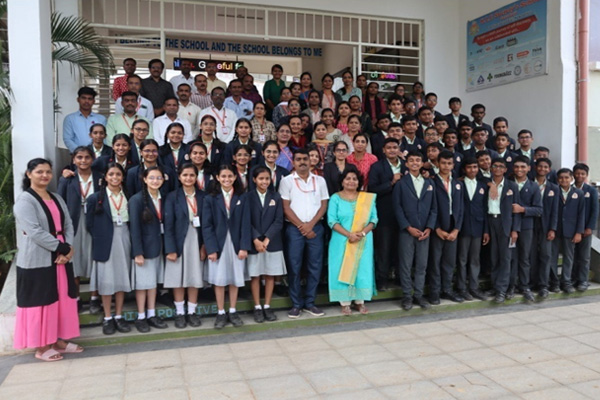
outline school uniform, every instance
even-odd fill
[[[464,188],[463,193],[463,223],[458,238],[458,255],[457,278],[457,287],[460,292],[465,292],[468,288],[470,292],[479,290],[479,275],[481,268],[481,259],[480,254],[482,246],[482,238],[484,233],[488,233],[487,218],[487,184],[481,181],[476,179],[472,181],[465,177],[463,184]]]
[[[402,146],[404,151],[409,152],[415,151],[419,152],[425,156],[426,156],[426,147],[427,145],[425,141],[421,138],[417,136],[416,135],[414,141],[410,142],[408,138],[405,135],[402,140]]]
[[[249,181],[248,192],[256,189],[255,185],[252,178],[254,174],[254,170],[260,166],[265,167],[271,171],[271,182],[268,189],[278,193],[280,183],[284,177],[289,175],[291,171],[277,165],[276,164],[274,170],[272,170],[265,164],[263,159],[259,164],[255,166],[250,169],[249,177],[250,177]]]
[[[223,159],[226,144],[219,140],[220,139],[215,138],[209,143],[204,142],[200,136],[199,141],[202,142],[207,147],[208,153],[207,155],[208,159],[213,166],[217,167],[225,163]]]
[[[473,145],[471,148],[463,152],[463,155],[467,158],[476,158],[476,155],[479,150]],[[483,150],[487,150],[490,154],[491,159],[494,160],[494,159],[499,157],[499,154],[493,149],[487,146],[487,144],[486,143],[486,148]]]
[[[173,171],[177,172],[180,165],[190,160],[189,155],[189,147],[186,143],[182,143],[177,151],[173,151],[173,150],[168,142],[159,148],[159,157],[160,157],[162,166],[167,168]]]
[[[227,202],[222,189],[218,194],[206,196],[203,203],[202,220],[202,230],[207,254],[217,253],[218,257],[217,261],[208,261],[208,282],[216,286],[223,286],[234,285],[240,287],[244,286],[245,282],[248,278],[244,260],[239,260],[238,256],[239,250],[251,250],[251,237],[250,214],[246,196],[231,193],[231,197]]]
[[[428,259],[429,239],[419,240],[408,233],[407,228],[412,226],[422,231],[428,228],[433,231],[436,225],[437,213],[434,185],[430,179],[416,178],[409,174],[401,179],[399,183],[393,188],[393,200],[396,219],[399,225],[399,243],[400,279],[402,290],[405,297],[409,297],[414,288],[414,297],[419,299],[423,296],[423,292]],[[415,266],[414,283],[411,278],[413,262]],[[417,188],[412,181],[417,181]]]
[[[562,273],[560,280],[560,284],[563,290],[573,287],[572,275],[575,252],[575,245],[572,241],[574,235],[578,233],[583,234],[585,229],[585,195],[583,191],[572,186],[566,194],[567,196],[560,187],[560,198],[558,210],[558,227],[557,238],[559,239],[563,254]]]
[[[515,152],[511,151],[508,149],[506,149],[503,154],[498,153],[498,157],[503,159],[506,163],[507,170],[505,174],[505,176],[511,176],[513,173],[513,164],[517,155]],[[493,159],[492,157],[492,163],[493,161],[494,157]]]
[[[207,168],[203,168],[203,169],[198,171],[198,174],[196,186],[201,191],[205,192],[209,189],[211,181],[213,180],[213,177],[211,171]]]
[[[128,200],[122,190],[119,196],[114,196],[108,188],[103,188],[104,193],[98,192],[88,198],[87,203],[86,226],[92,237],[91,250],[93,260],[90,281],[90,291],[98,291],[100,295],[112,295],[118,292],[131,292],[130,272],[131,268],[131,242],[129,228]],[[99,213],[97,210],[99,199],[102,195],[102,200]]]
[[[453,176],[453,178],[457,178],[463,175],[462,166],[462,162],[464,161],[464,157],[463,154],[455,150],[455,151],[451,152],[453,153],[454,167],[452,172]]]
[[[376,156],[380,160],[384,160],[385,158],[383,151],[384,144],[387,137],[381,130],[377,130],[377,131],[370,135],[370,142],[372,150],[372,154]]]
[[[132,162],[133,166],[139,165],[141,163],[142,159],[139,148],[133,139],[133,135],[131,138],[131,147],[129,155],[128,159],[129,158]]]
[[[262,161],[262,148],[260,143],[249,140],[246,144],[252,148],[251,158],[248,165],[250,168],[261,163]],[[224,153],[222,160],[222,164],[232,165],[233,161],[233,156],[235,151],[241,144],[239,138],[235,138],[234,140],[227,144],[225,148]]]
[[[545,185],[539,186],[542,199],[542,217],[534,219],[533,238],[533,242],[531,248],[531,259],[530,282],[532,287],[536,286],[540,289],[547,289],[549,285],[549,278],[551,269],[557,270],[557,260],[551,258],[553,245],[558,240],[548,241],[547,236],[549,231],[557,232],[558,218],[558,211],[560,191],[558,185],[552,183],[546,180]]]
[[[439,299],[440,292],[447,294],[453,293],[452,284],[456,262],[458,240],[450,241],[441,239],[434,230],[430,233],[432,237],[431,241],[427,274],[429,279],[429,285],[430,297],[435,300]],[[435,227],[449,233],[456,228],[460,231],[462,226],[464,213],[463,199],[464,187],[461,181],[452,178],[447,184],[439,175],[433,178],[435,194],[435,200],[437,204],[437,219]]]
[[[93,170],[87,183],[82,182],[77,170],[74,176],[67,178],[62,177],[59,179],[58,190],[59,195],[64,199],[68,209],[69,214],[73,223],[75,236],[74,235],[73,247],[75,250],[72,260],[74,273],[76,277],[85,277],[89,279],[92,267],[91,242],[91,236],[85,226],[85,215],[87,211],[86,200],[90,195],[99,190],[101,183],[101,175]]]
[[[126,187],[128,195],[131,196],[140,192],[143,187],[143,181],[140,175],[141,173],[141,168],[144,168],[143,164],[132,167],[132,168],[127,171],[126,183]],[[164,180],[160,190],[161,195],[165,197],[178,186],[177,174],[171,169],[167,167],[162,167]]]
[[[463,114],[459,114],[458,120],[458,124],[456,121],[454,114],[450,113],[444,116],[444,117],[448,124],[449,128],[457,130],[459,125],[463,122],[465,121],[469,122],[470,120],[468,116]]]
[[[535,164],[533,157],[534,151],[533,149],[530,149],[529,153],[521,148],[518,149],[514,151],[517,155],[527,157],[529,160],[530,167],[533,169]]]
[[[521,215],[521,228],[516,245],[516,249],[512,249],[511,272],[511,279],[509,287],[514,288],[517,284],[518,277],[519,288],[523,291],[530,289],[531,249],[533,244],[535,221],[541,217],[543,213],[543,208],[541,192],[537,183],[528,179],[523,183],[516,182],[520,188],[519,193],[519,204],[526,209]]]
[[[474,121],[471,121],[471,125],[472,129],[474,129],[480,126],[484,127],[486,131],[487,131],[489,135],[493,135],[494,132],[492,127],[488,124],[484,122],[480,123],[482,124],[478,124]],[[490,145],[489,147],[491,147]]]
[[[99,152],[97,152],[93,144],[86,146],[93,151],[95,155],[95,159],[97,159],[100,157],[105,156],[109,156],[113,154],[113,148],[109,146],[104,144]]]
[[[398,225],[394,213],[394,203],[393,192],[394,188],[400,181],[393,184],[394,170],[403,175],[407,172],[405,167],[402,163],[400,158],[398,158],[398,166],[393,169],[388,159],[385,158],[372,165],[369,172],[368,191],[377,194],[376,201],[377,214],[380,219],[374,232],[375,236],[376,280],[379,288],[386,285],[389,277],[390,268],[398,269],[399,264],[397,247],[399,231]]]
[[[140,254],[144,257],[144,264],[140,267],[132,260],[131,277],[132,290],[146,290],[156,288],[158,284],[163,283],[164,274],[163,234],[164,198],[159,194],[159,198],[157,202],[158,208],[148,192],[140,191],[131,197],[129,201],[130,232],[132,249],[131,254],[133,259]],[[152,214],[152,220],[148,223],[143,222],[143,211],[147,206]]]
[[[252,230],[251,235],[252,244],[248,256],[248,273],[250,277],[255,277],[263,275],[274,276],[279,276],[287,274],[283,250],[283,223],[284,217],[281,197],[279,193],[267,190],[265,194],[261,194],[256,190],[252,190],[246,195],[249,206],[250,217]],[[253,241],[256,239],[263,240],[269,237],[269,244],[265,252],[258,252],[255,247]]]
[[[486,143],[486,147],[492,148],[493,149],[497,151],[497,148],[495,143],[496,139],[496,136],[493,130],[489,131],[489,135],[487,140]],[[509,143],[510,143],[507,149],[512,152],[514,152],[516,148],[516,141],[511,137],[509,137]]]
[[[591,248],[592,234],[586,237],[582,237],[581,242],[575,245],[575,255],[573,270],[573,280],[576,285],[588,285],[588,278],[590,266]],[[585,182],[580,189],[584,192],[585,208],[585,223],[584,228],[587,229],[595,230],[598,218],[599,211],[598,196],[598,190]]]
[[[164,288],[200,288],[204,286],[204,277],[205,262],[200,260],[200,249],[203,244],[203,239],[201,225],[202,210],[205,193],[197,189],[193,195],[187,195],[182,186],[168,195],[165,204],[164,224],[165,229],[164,240],[164,254],[177,253],[177,261],[165,260]]]
[[[488,197],[488,223],[491,239],[491,277],[493,287],[497,295],[505,295],[509,285],[510,277],[510,273],[511,253],[509,248],[511,231],[520,232],[521,218],[520,214],[513,214],[512,209],[512,204],[518,204],[519,200],[519,192],[517,184],[513,181],[504,178],[499,187],[499,199],[495,200]]]
[[[108,164],[114,162],[120,164],[123,168],[127,175],[127,171],[135,165],[129,156],[127,158],[124,164],[119,163],[116,159],[113,152],[109,155],[106,155],[98,158],[93,162],[91,167],[93,171],[97,172],[103,176],[106,171]],[[125,174],[124,178],[125,180],[126,176]]]

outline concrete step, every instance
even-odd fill
[[[399,300],[400,292],[398,288],[390,291],[380,293],[375,300],[366,304],[371,312],[367,315],[361,315],[355,312],[350,316],[341,316],[339,305],[328,302],[327,294],[321,293],[317,299],[317,304],[321,305],[326,314],[320,317],[312,316],[304,311],[298,319],[288,319],[287,310],[291,305],[288,298],[274,298],[272,304],[279,321],[259,323],[254,322],[251,311],[253,307],[251,300],[242,298],[237,307],[244,323],[243,327],[235,328],[230,325],[221,330],[213,329],[215,305],[209,302],[199,307],[199,312],[202,317],[202,327],[196,328],[176,329],[171,321],[168,322],[169,328],[163,330],[152,329],[150,333],[142,334],[137,332],[133,326],[130,333],[123,334],[119,333],[109,336],[103,335],[100,324],[102,317],[81,313],[82,322],[81,337],[76,341],[86,346],[101,346],[200,337],[212,335],[231,334],[287,329],[362,321],[388,319],[435,313],[449,313],[462,310],[498,307],[507,307],[523,303],[522,295],[518,295],[501,305],[497,305],[491,301],[468,301],[458,304],[443,299],[441,304],[423,312],[418,306],[407,312],[401,309]],[[546,301],[556,301],[569,298],[596,295],[600,295],[600,284],[593,283],[586,292],[577,292],[571,295],[567,295],[563,293],[551,293]],[[173,317],[174,311],[165,307],[156,310],[158,314],[168,318]],[[133,319],[135,311],[129,309],[125,315],[126,319]]]

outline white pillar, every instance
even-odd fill
[[[12,138],[13,168],[15,184],[15,197],[21,192],[20,183],[28,161],[36,157],[44,157],[54,161],[56,152],[53,117],[53,100],[50,17],[50,0],[8,0],[8,28],[10,63],[10,83],[13,94],[12,113]]]

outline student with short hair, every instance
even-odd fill
[[[513,170],[513,164],[517,154],[511,151],[509,147],[510,145],[510,138],[508,134],[501,132],[496,134],[495,139],[496,150],[499,156],[505,160],[507,167],[507,177]]]
[[[517,154],[522,155],[528,157],[530,161],[530,165],[533,166],[534,158],[534,151],[532,146],[533,140],[533,133],[527,129],[523,129],[518,132],[518,140],[520,148],[515,151]]]
[[[473,145],[471,136],[473,128],[469,122],[464,121],[460,123],[458,129],[457,127],[459,137],[459,141],[456,148],[460,153],[464,155]]]
[[[403,143],[404,149],[410,152],[417,151],[424,155],[426,143],[423,139],[417,136],[418,122],[417,118],[413,116],[406,115],[402,120],[402,127],[404,134]]]
[[[482,104],[478,103],[471,106],[471,116],[473,119],[471,125],[473,129],[477,127],[483,127],[487,132],[492,133],[492,126],[491,126],[483,121],[483,118],[485,118],[486,112],[486,107]]]
[[[401,305],[404,310],[411,310],[413,302],[423,309],[429,309],[430,305],[423,296],[423,292],[427,267],[429,246],[429,239],[431,232],[435,227],[437,215],[437,206],[435,200],[434,183],[429,179],[422,178],[420,171],[424,160],[420,152],[411,150],[406,157],[406,162],[409,172],[394,188],[393,193],[394,208],[397,221],[399,225],[400,278],[403,295]],[[414,266],[414,281],[410,278]]]
[[[509,130],[508,120],[504,117],[501,116],[494,119],[493,122],[493,131],[490,131],[490,136],[487,141],[486,146],[496,150],[496,135],[500,133],[506,133],[508,136],[508,128]],[[514,151],[516,147],[515,140],[509,137],[510,144],[507,148],[511,151]]]
[[[444,144],[445,149],[449,150],[453,155],[454,163],[454,167],[453,174],[457,177],[462,175],[462,162],[464,158],[462,154],[458,151],[456,147],[458,143],[458,134],[456,130],[451,128],[447,128],[444,132],[442,136],[442,141]]]
[[[560,190],[560,199],[558,211],[558,237],[562,250],[563,257],[562,272],[560,279],[560,285],[562,290],[567,294],[571,294],[575,291],[572,274],[575,254],[575,246],[581,242],[585,229],[585,195],[583,191],[572,185],[573,177],[573,172],[567,168],[562,168],[557,173]]]
[[[457,97],[451,97],[448,102],[451,113],[444,115],[448,123],[449,128],[456,129],[463,122],[469,122],[469,117],[465,115],[460,113],[462,105],[461,99]]]
[[[473,129],[471,134],[472,142],[472,147],[468,150],[462,154],[466,157],[476,157],[476,154],[480,151],[487,150],[490,154],[490,158],[494,159],[498,157],[498,153],[487,145],[488,137],[490,133],[484,127],[478,127]]]

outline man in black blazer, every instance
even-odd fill
[[[476,127],[481,127],[485,128],[487,132],[491,135],[493,131],[492,126],[482,121],[486,114],[486,107],[482,104],[478,103],[471,107],[471,116],[473,119],[471,124],[473,129],[478,128]]]
[[[460,124],[464,122],[469,122],[469,117],[465,115],[460,113],[462,105],[461,99],[457,97],[451,97],[449,100],[449,107],[452,112],[446,115],[445,114],[445,118],[448,123],[449,127],[453,129],[457,129]]]
[[[399,230],[394,213],[393,190],[404,174],[406,170],[399,156],[400,144],[396,138],[387,137],[383,147],[385,158],[372,165],[369,174],[368,191],[377,194],[376,206],[379,222],[375,231],[376,281],[378,290],[385,291],[388,287],[390,269],[394,268],[398,273],[398,256],[397,247]]]

